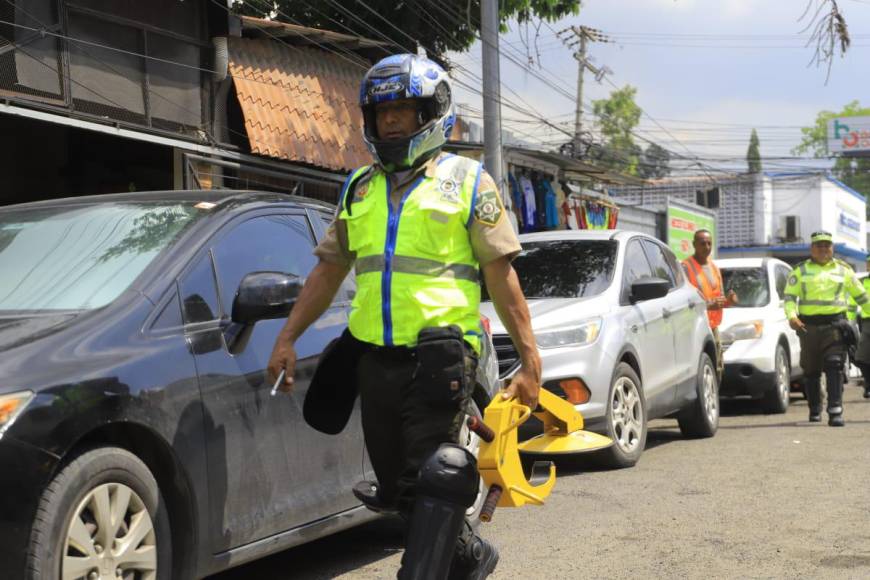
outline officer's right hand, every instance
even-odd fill
[[[540,388],[540,375],[527,368],[523,365],[512,378],[502,394],[503,399],[509,399],[513,397],[517,397],[521,403],[529,407],[534,411],[537,407]]]
[[[267,368],[267,380],[270,385],[276,381],[282,370],[285,370],[285,378],[279,386],[278,390],[285,393],[289,393],[293,390],[295,367],[297,358],[294,343],[281,336],[279,336],[273,349]]]
[[[792,329],[796,331],[805,331],[805,325],[799,318],[796,317],[789,319],[789,324]]]

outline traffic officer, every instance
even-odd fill
[[[722,309],[737,303],[738,297],[732,289],[725,295],[721,273],[711,258],[713,244],[711,232],[705,229],[698,229],[693,236],[694,254],[682,262],[686,274],[691,284],[697,288],[705,299],[707,311],[708,321],[712,331],[716,347],[718,380],[722,379],[724,367],[721,342],[718,330],[722,320]]]
[[[859,316],[858,321],[860,332],[860,337],[855,362],[862,374],[864,391],[863,398],[870,398],[870,319],[867,319],[863,316]],[[870,293],[870,275],[866,275],[862,280],[862,284],[866,292]],[[870,254],[867,255],[867,269],[870,273]]]
[[[365,442],[378,480],[367,498],[357,485],[355,492],[370,508],[398,510],[409,522],[399,578],[439,578],[449,570],[450,578],[485,578],[495,568],[499,552],[488,542],[478,537],[464,518],[479,489],[475,458],[456,445],[461,423],[469,408],[482,331],[479,310],[481,277],[519,353],[522,365],[502,397],[514,396],[534,410],[540,386],[541,364],[531,327],[529,311],[510,261],[521,249],[494,182],[477,161],[440,152],[456,121],[450,78],[439,65],[423,57],[404,53],[383,59],[365,74],[360,93],[365,141],[376,163],[352,172],[343,190],[336,218],[315,252],[320,260],[304,286],[275,345],[268,368],[272,380],[285,370],[284,392],[291,391],[296,360],[294,341],[326,310],[353,265],[356,273],[356,291],[349,316],[349,337],[364,353],[351,363],[331,361],[332,368],[347,368],[347,381],[355,381],[359,393]]]
[[[810,421],[817,422],[821,420],[821,396],[820,383],[821,373],[825,372],[828,397],[829,426],[843,426],[843,367],[845,360],[845,347],[846,333],[851,331],[845,314],[848,306],[847,294],[853,296],[860,307],[864,317],[870,317],[870,300],[849,264],[833,258],[833,236],[827,231],[818,231],[811,234],[810,259],[801,263],[791,272],[785,291],[785,314],[791,327],[798,332],[801,345],[800,363],[805,376]]]

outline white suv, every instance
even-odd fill
[[[724,310],[722,323],[719,328],[724,354],[725,371],[719,394],[724,397],[747,395],[761,401],[765,411],[772,413],[785,413],[789,403],[791,382],[802,374],[799,364],[800,344],[796,334],[789,326],[783,310],[784,289],[792,267],[780,260],[773,258],[741,258],[716,260],[722,274],[725,291],[734,290],[738,296],[739,304]]]
[[[581,230],[520,235],[523,250],[513,263],[529,305],[535,337],[543,363],[543,387],[570,401],[583,415],[588,429],[609,435],[617,443],[600,454],[603,460],[614,468],[632,466],[644,451],[648,420],[664,417],[677,417],[681,431],[691,437],[712,437],[718,428],[719,416],[717,385],[714,366],[715,348],[701,296],[686,280],[673,253],[662,242],[646,235],[627,231]],[[493,339],[502,377],[509,375],[519,365],[517,353],[491,302],[481,304],[482,313],[492,320]]]

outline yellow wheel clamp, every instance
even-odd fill
[[[583,430],[584,423],[582,416],[571,403],[541,388],[539,396],[539,408],[534,412],[515,398],[504,400],[499,393],[485,409],[483,421],[476,417],[469,418],[468,427],[482,438],[478,454],[478,470],[489,490],[479,518],[485,522],[490,521],[495,507],[518,507],[528,504],[542,505],[554,486],[556,478],[556,469],[552,462],[535,462],[531,480],[526,478],[520,459],[520,453],[542,455],[575,454],[601,450],[614,444],[610,438]],[[522,443],[518,443],[518,429],[533,413],[543,424],[543,433]]]

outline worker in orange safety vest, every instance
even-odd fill
[[[693,239],[694,255],[686,259],[682,263],[691,284],[698,288],[706,302],[708,319],[715,339],[717,354],[717,373],[720,382],[723,374],[724,366],[721,342],[718,330],[722,320],[722,312],[723,308],[737,304],[738,298],[733,289],[725,293],[721,273],[710,257],[713,243],[710,231],[705,229],[700,229],[695,232]]]

